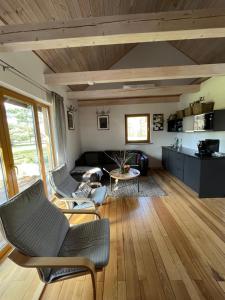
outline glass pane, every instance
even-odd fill
[[[1,156],[0,158],[0,205],[7,201],[8,199],[6,187],[5,182],[3,171],[2,164]],[[0,231],[0,250],[4,248],[4,247],[7,243],[4,239]]]
[[[20,191],[24,190],[39,178],[40,178],[40,171],[39,162],[36,139],[34,123],[34,119],[32,106],[26,104],[12,99],[8,99],[5,102],[5,106],[10,137],[13,156],[19,190]]]
[[[39,125],[40,129],[42,146],[44,159],[45,165],[46,177],[46,181],[49,195],[52,195],[53,193],[51,186],[49,182],[49,171],[53,169],[53,163],[52,146],[51,141],[50,126],[49,121],[48,110],[45,108],[40,107],[38,110]]]
[[[0,205],[7,201],[8,199],[7,191],[4,177],[3,172],[2,164],[2,160],[0,156]]]
[[[0,250],[2,250],[7,244],[7,243],[3,237],[0,231]]]
[[[127,133],[128,141],[146,141],[148,138],[148,120],[147,116],[142,116],[138,117],[134,116],[136,117],[128,117],[127,120]]]

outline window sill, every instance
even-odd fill
[[[128,142],[130,143],[125,143],[125,145],[150,145],[155,143],[151,142],[146,142],[140,143],[142,142],[139,143],[135,142],[137,143],[134,142],[132,143]]]

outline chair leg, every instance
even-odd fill
[[[91,276],[93,289],[93,299],[96,300],[97,298],[97,273],[95,272],[91,272]]]

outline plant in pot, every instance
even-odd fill
[[[130,169],[129,160],[131,160],[135,154],[136,153],[129,153],[126,151],[119,151],[119,153],[116,153],[111,156],[109,155],[105,152],[105,154],[115,162],[118,167],[121,174],[123,174],[128,173]]]

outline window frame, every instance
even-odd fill
[[[47,110],[49,118],[50,133],[51,137],[51,141],[53,152],[53,163],[55,166],[55,148],[53,136],[51,104],[45,103],[40,99],[39,101],[4,87],[0,86],[0,120],[2,120],[3,127],[0,131],[0,135],[3,141],[5,138],[5,143],[2,144],[3,159],[6,170],[6,177],[8,184],[7,186],[8,194],[10,198],[19,192],[15,171],[12,167],[13,163],[13,158],[10,139],[8,125],[4,103],[5,102],[4,97],[6,96],[14,98],[18,102],[24,103],[32,106],[33,113],[34,119],[34,126],[37,144],[38,154],[40,166],[41,176],[43,180],[45,191],[47,196],[47,187],[45,177],[46,175],[41,142],[39,122],[38,115],[38,107],[43,107]]]
[[[128,144],[146,144],[150,143],[150,114],[148,113],[145,113],[141,114],[125,114],[125,143]],[[131,117],[147,117],[147,139],[145,140],[135,140],[129,141],[128,138],[128,118],[130,118]]]
[[[28,104],[32,106],[34,121],[34,125],[40,166],[41,176],[43,180],[45,192],[50,197],[47,193],[47,188],[46,181],[44,176],[46,176],[42,145],[41,141],[39,121],[38,114],[38,107],[44,107],[47,112],[49,120],[49,126],[50,136],[52,147],[53,164],[56,165],[56,160],[54,138],[53,126],[52,121],[52,105],[44,102],[43,100],[35,100],[29,97],[4,87],[0,85],[0,123],[3,125],[0,129],[0,136],[1,152],[3,163],[3,171],[6,181],[6,187],[8,194],[9,199],[16,195],[19,191],[16,177],[15,170],[12,166],[14,161],[13,162],[13,157],[7,119],[6,112],[4,105],[5,100],[5,96],[15,98],[17,102]],[[11,249],[11,245],[7,244],[0,250],[0,259]]]

